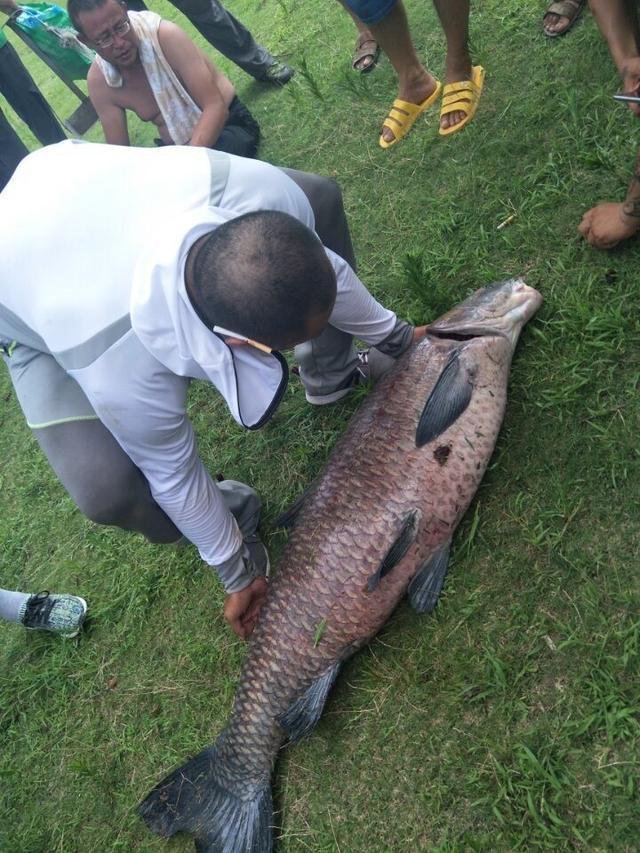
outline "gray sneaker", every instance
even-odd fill
[[[267,550],[257,533],[243,539],[244,543],[248,550],[254,567],[262,575],[268,579],[270,575],[270,562]]]
[[[358,362],[353,371],[341,385],[340,387],[329,393],[321,395],[313,395],[305,391],[306,400],[313,405],[329,405],[342,399],[362,383],[370,381],[374,383],[393,367],[395,359],[375,349],[375,348],[357,352]]]
[[[21,615],[21,623],[30,630],[43,630],[51,632],[67,639],[77,636],[84,622],[87,609],[86,601],[81,597],[65,594],[57,594],[43,591],[31,596],[25,603]]]

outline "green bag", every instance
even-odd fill
[[[29,36],[42,51],[53,60],[67,76],[73,80],[85,79],[95,54],[79,40],[68,15],[65,10],[54,4],[41,2],[37,3],[20,3],[21,13],[15,18],[15,25]]]

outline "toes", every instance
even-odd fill
[[[382,136],[385,141],[389,143],[394,141],[395,137],[393,133],[389,128],[385,126],[382,130]]]
[[[460,123],[465,118],[466,114],[464,111],[455,111],[442,116],[440,124],[441,128],[444,130],[450,127],[452,127]]]
[[[553,13],[549,13],[545,18],[544,22],[544,26],[547,31],[553,33],[562,32],[569,24],[569,19],[563,16],[559,16]]]
[[[357,60],[353,64],[354,69],[359,72],[363,72],[370,68],[373,64],[373,57],[370,55],[364,55]]]

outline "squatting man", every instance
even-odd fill
[[[372,346],[370,367],[387,366],[425,333],[425,327],[414,328],[377,302],[357,277],[351,240],[339,189],[331,180],[199,147],[133,148],[68,141],[39,150],[25,158],[0,197],[0,231],[5,235],[3,265],[0,274],[0,344],[24,417],[58,477],[82,513],[97,522],[139,532],[155,543],[171,543],[184,537],[196,545],[204,562],[216,568],[227,594],[223,614],[239,637],[249,636],[267,592],[267,552],[256,534],[261,501],[250,487],[234,481],[214,482],[199,458],[193,429],[185,410],[189,380],[209,380],[224,398],[233,418],[244,428],[258,429],[271,417],[287,386],[288,368],[280,351],[294,346],[307,401],[320,406],[347,395],[360,376],[354,336]],[[33,211],[38,210],[38,240],[33,240]]]
[[[97,53],[89,70],[87,80],[89,96],[99,117],[108,143],[129,145],[126,111],[132,109],[142,120],[154,123],[160,136],[156,144],[204,146],[248,157],[255,156],[260,137],[258,124],[245,106],[237,97],[231,82],[179,27],[150,11],[128,13],[126,4],[117,0],[69,0],[68,11],[81,39]]]

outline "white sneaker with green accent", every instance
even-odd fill
[[[87,610],[87,603],[82,597],[66,594],[57,594],[43,591],[29,597],[23,606],[20,620],[23,626],[31,630],[43,630],[51,632],[67,639],[77,636],[83,625]]]

